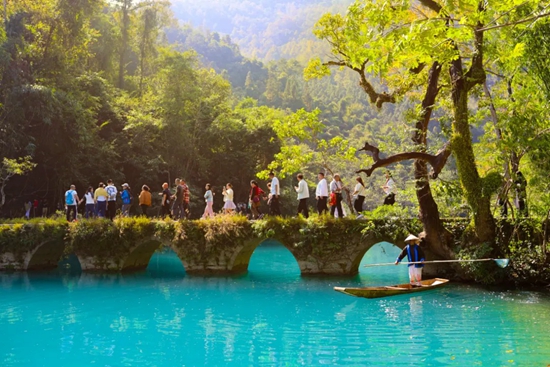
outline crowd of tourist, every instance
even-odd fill
[[[97,188],[89,187],[80,199],[74,184],[64,194],[66,217],[68,221],[76,220],[79,205],[84,204],[84,218],[100,217],[113,220],[117,213],[117,197],[122,203],[120,210],[121,215],[126,217],[130,216],[130,209],[136,199],[128,183],[124,183],[119,191],[112,180],[108,180],[106,185],[101,181]],[[227,183],[222,190],[224,206],[222,212],[227,215],[237,213],[246,215],[251,219],[260,219],[266,214],[276,216],[281,215],[280,200],[281,191],[280,182],[274,173],[270,171],[267,192],[263,190],[255,179],[250,182],[250,189],[247,203],[235,203],[232,183]],[[176,178],[172,190],[167,182],[162,185],[162,191],[158,194],[161,198],[158,215],[175,219],[190,219],[190,190],[184,179]],[[340,218],[345,216],[342,204],[345,187],[339,174],[334,174],[332,180],[329,185],[324,173],[320,172],[317,177],[317,185],[315,191],[315,198],[317,202],[317,213],[322,214],[328,213],[330,208],[330,215]],[[298,185],[294,187],[298,199],[297,214],[309,218],[308,200],[310,197],[310,189],[302,173],[297,175]],[[347,190],[354,200],[353,207],[360,219],[366,195],[366,187],[361,177],[357,177],[353,190]],[[153,201],[151,190],[147,185],[143,185],[137,198],[142,216],[149,216]],[[215,194],[210,183],[206,183],[204,190],[205,207],[201,219],[211,218],[215,216],[213,206]],[[385,194],[384,204],[389,205],[395,203],[395,184],[390,172],[386,171],[386,180],[382,188]],[[262,213],[262,202],[266,202],[269,209],[267,213]]]

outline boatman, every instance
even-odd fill
[[[406,255],[408,258],[408,262],[425,262],[425,255],[419,244],[421,239],[413,235],[409,235],[405,240],[406,245],[396,260],[394,265],[398,265],[401,261]],[[424,266],[424,264],[408,264],[410,284],[414,286],[421,286],[422,273],[422,269]]]

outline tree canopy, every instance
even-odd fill
[[[220,8],[220,2],[173,1],[172,9],[166,1],[108,0],[41,0],[7,3],[7,22],[0,27],[0,150],[9,180],[2,180],[6,200],[2,210],[6,216],[21,209],[22,200],[46,196],[52,204],[60,202],[63,191],[73,182],[81,190],[108,178],[131,184],[136,191],[143,183],[155,188],[182,175],[191,185],[196,205],[201,205],[202,187],[208,182],[218,187],[231,181],[238,201],[247,201],[250,179],[263,178],[271,168],[286,176],[285,188],[296,173],[304,172],[311,183],[319,170],[341,173],[347,184],[353,183],[359,169],[390,167],[399,187],[398,202],[412,213],[437,220],[423,223],[429,233],[442,233],[439,216],[472,215],[479,240],[489,243],[494,236],[494,219],[500,217],[497,196],[512,205],[519,197],[515,183],[519,171],[527,178],[528,213],[545,219],[550,207],[548,192],[548,100],[550,89],[547,2],[504,0],[497,4],[475,1],[304,1],[238,1]],[[372,209],[381,203],[382,170],[369,170],[367,208]],[[366,141],[379,154],[376,158],[362,151]],[[437,161],[437,176],[430,173],[436,157],[446,157]],[[178,23],[173,14],[196,25]],[[284,194],[295,199],[290,188]]]

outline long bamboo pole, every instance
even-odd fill
[[[411,265],[416,264],[422,264],[443,263],[469,262],[474,262],[495,261],[498,266],[503,268],[507,266],[509,262],[509,259],[502,259],[486,258],[484,259],[468,259],[446,260],[438,260],[419,262],[402,262],[397,264]],[[365,267],[384,266],[395,265],[394,261],[393,263],[388,263],[368,264],[364,265]]]

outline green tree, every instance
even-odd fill
[[[519,8],[514,1],[503,1],[496,5],[474,0],[443,2],[428,0],[420,0],[418,4],[406,1],[397,4],[388,0],[372,2],[357,1],[349,8],[346,16],[327,14],[319,20],[315,32],[318,38],[328,41],[332,49],[332,59],[323,63],[320,59],[313,60],[306,71],[309,76],[325,76],[330,74],[329,67],[346,67],[358,73],[360,85],[373,104],[380,108],[387,103],[394,103],[404,96],[412,95],[421,88],[425,90],[424,102],[433,102],[418,108],[420,120],[429,121],[436,98],[429,98],[430,90],[435,87],[434,93],[440,95],[444,106],[447,101],[452,119],[452,131],[450,142],[465,197],[472,211],[476,234],[480,242],[493,243],[495,236],[495,228],[489,204],[490,193],[485,190],[475,159],[470,131],[468,102],[474,88],[485,81],[484,54],[486,32],[500,29],[512,24],[521,27],[529,20],[536,19],[538,11],[546,6],[537,1],[526,1]],[[377,90],[369,79],[373,74],[383,78],[390,92]],[[444,83],[434,82],[434,72],[440,68],[448,73]],[[422,143],[424,132],[421,128],[414,139],[418,151],[426,148]],[[416,177],[425,177],[421,167],[417,166]],[[403,154],[397,158],[409,159],[417,155]],[[436,158],[426,156],[424,160],[429,161]],[[396,159],[387,159],[386,163],[393,163]],[[442,167],[434,167],[436,172]]]
[[[19,175],[24,175],[29,172],[36,167],[36,164],[32,162],[32,157],[27,156],[21,158],[15,159],[11,159],[4,157],[0,165],[0,210],[4,205],[6,200],[5,189],[7,185],[9,180],[14,176]]]

